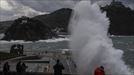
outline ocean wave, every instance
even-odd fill
[[[14,40],[8,41],[2,40],[1,39],[0,44],[9,43],[32,43],[32,41],[28,41],[20,40]]]
[[[55,38],[51,39],[45,40],[40,40],[36,42],[48,42],[46,43],[52,42],[56,42],[65,41],[69,41],[69,38]]]
[[[69,38],[51,38],[53,39],[41,40],[35,42],[47,42],[45,43],[56,42],[65,41],[69,41]],[[33,43],[33,41],[29,41],[19,40],[14,40],[8,41],[2,40],[1,39],[0,44],[9,43]]]
[[[134,36],[130,36],[120,35],[109,35],[109,37],[134,37]]]

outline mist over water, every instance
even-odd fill
[[[102,65],[104,66],[106,74],[109,75],[132,75],[128,67],[127,67],[122,59],[123,51],[118,49],[115,49],[113,46],[112,40],[107,36],[108,27],[109,23],[108,18],[106,18],[106,14],[105,13],[101,13],[99,6],[96,3],[92,4],[91,5],[90,1],[80,1],[74,8],[74,13],[73,11],[72,17],[70,21],[70,26],[69,28],[72,34],[70,38],[71,39],[70,46],[70,50],[71,48],[73,58],[76,63],[77,67],[77,70],[78,74],[87,75],[93,74],[95,68]]]

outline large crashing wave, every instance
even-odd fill
[[[107,36],[108,27],[109,23],[108,19],[106,18],[106,14],[104,13],[102,14],[98,5],[94,3],[95,4],[91,4],[90,1],[81,1],[74,7],[74,11],[72,15],[72,17],[70,23],[70,29],[72,34],[71,36],[71,40],[70,47],[72,51],[74,61],[76,62],[77,68],[78,73],[84,75],[90,75],[96,67],[103,65],[105,69],[107,75],[131,75],[131,74],[128,68],[125,64],[123,60],[122,59],[123,51],[118,49],[115,49],[113,46],[112,40]]]

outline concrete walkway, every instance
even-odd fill
[[[16,72],[9,72],[8,75],[55,75],[52,73],[47,73],[35,72],[27,72],[24,74],[19,74],[21,73],[17,74]],[[77,75],[75,74],[62,74],[65,75]],[[0,70],[0,75],[4,75],[3,74]]]

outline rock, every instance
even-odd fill
[[[107,5],[103,7],[101,7],[102,10],[106,12],[107,16],[108,17],[110,22],[109,33],[112,35],[134,35],[134,10],[130,9],[130,8],[125,6],[124,4],[123,6],[123,3],[119,1],[114,1],[109,5]]]
[[[26,17],[23,17],[16,19],[11,26],[11,27],[8,28],[3,39],[1,40],[18,40],[33,41],[37,41],[37,40],[50,38],[54,35],[53,34],[50,29],[50,28],[43,24],[41,21],[34,19]]]
[[[49,14],[45,15],[40,15],[33,18],[35,18],[41,21],[48,26],[53,30],[61,32],[68,32],[68,24],[71,16],[72,10],[73,9],[67,8],[63,8],[58,10],[57,10]]]

